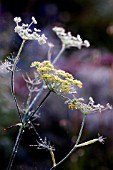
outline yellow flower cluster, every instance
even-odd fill
[[[40,62],[36,62],[36,61],[31,64],[31,67],[36,67],[37,68],[37,72],[40,72],[45,73],[46,72],[51,71],[55,68],[54,67],[49,61],[50,60],[45,60],[47,61]]]
[[[76,109],[80,110],[83,114],[89,114],[95,112],[101,112],[108,109],[112,109],[112,108],[109,104],[108,102],[105,108],[103,105],[97,104],[95,105],[93,100],[91,96],[89,99],[89,100],[88,104],[84,103],[84,99],[82,98],[77,98],[79,99],[73,98],[75,99],[70,99],[67,101],[65,102],[68,103],[69,110],[70,109]]]
[[[33,62],[31,65],[31,67],[36,67],[37,70],[36,70],[40,75],[41,79],[45,81],[46,84],[50,90],[58,93],[72,93],[76,91],[75,86],[77,86],[81,88],[82,88],[82,82],[78,80],[75,80],[73,76],[70,74],[62,70],[58,70],[54,68],[54,67],[50,62],[50,61],[46,60],[48,61],[38,62]]]

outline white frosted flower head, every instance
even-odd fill
[[[11,71],[12,66],[11,62],[10,62],[7,60],[4,61],[6,62],[1,62],[0,69],[0,74],[6,74],[10,71]]]
[[[58,36],[65,47],[65,48],[76,47],[79,49],[81,49],[82,46],[89,47],[90,45],[89,41],[87,40],[85,40],[83,41],[80,36],[81,35],[77,35],[77,37],[72,36],[71,33],[72,32],[65,33],[65,29],[64,28],[55,26],[53,29],[53,30],[57,35]]]
[[[24,40],[37,40],[41,46],[41,44],[45,44],[47,39],[47,38],[44,34],[40,35],[39,33],[42,31],[36,28],[34,28],[33,32],[30,28],[31,25],[33,24],[37,24],[37,22],[35,18],[33,16],[32,18],[32,22],[30,24],[26,24],[22,23],[20,26],[19,23],[21,22],[21,18],[19,17],[15,17],[14,20],[16,24],[16,25],[15,29],[14,29],[16,33],[18,33],[19,36]]]

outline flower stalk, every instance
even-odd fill
[[[104,144],[104,139],[107,139],[102,137],[104,136],[99,136],[99,137],[88,141],[80,144],[76,145],[77,148],[85,146],[92,144],[96,142],[100,142],[100,143]]]

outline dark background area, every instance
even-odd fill
[[[21,40],[14,31],[15,24],[12,19],[17,16],[21,17],[24,22],[30,23],[32,15],[34,16],[38,23],[36,27],[42,30],[51,42],[55,44],[54,52],[52,58],[59,50],[61,45],[58,39],[52,31],[52,26],[61,26],[65,28],[67,33],[69,30],[75,36],[79,33],[83,39],[88,39],[91,45],[88,49],[84,48],[80,50],[73,48],[66,50],[62,55],[62,57],[57,64],[57,67],[71,73],[83,82],[83,88],[78,92],[80,97],[84,97],[87,103],[89,97],[92,96],[96,102],[104,105],[109,102],[113,106],[113,0],[65,0],[67,1],[59,0],[54,1],[34,0],[21,0],[17,1],[11,0],[2,0],[0,3],[0,60],[5,60],[6,57],[14,52],[16,54],[21,43]],[[77,150],[61,165],[55,169],[62,170],[85,170],[89,169],[94,170],[113,170],[113,112],[111,109],[110,111],[105,111],[101,113],[94,113],[87,116],[85,126],[81,140],[81,142],[97,137],[99,133],[107,138],[104,145],[98,143]],[[41,117],[35,122],[41,125],[36,127],[42,138],[47,137],[55,147],[56,149],[55,153],[57,162],[63,158],[70,150],[74,144],[78,134],[82,119],[82,114],[76,110],[68,110],[67,105],[64,104],[64,100],[60,97],[52,93],[41,110]],[[16,113],[16,109],[10,91],[10,75],[2,75],[0,71],[0,170],[5,170],[7,166],[18,131],[18,126],[5,131],[3,129],[13,124],[17,124],[19,120]],[[39,150],[28,145],[36,144],[34,131],[28,129],[25,132],[16,156],[13,167],[14,170],[47,170],[52,166],[49,152],[44,150]],[[32,41],[33,42],[27,42],[22,53],[22,59],[17,67],[22,68],[21,73],[17,72],[15,81],[16,85],[16,92],[19,103],[23,107],[25,100],[26,102],[27,93],[26,86],[21,74],[27,72],[32,75],[32,71],[29,67],[31,62],[35,60],[43,61],[47,56],[47,45],[41,46],[37,45],[37,43]]]

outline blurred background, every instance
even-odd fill
[[[83,48],[80,50],[72,48],[65,51],[60,59],[57,63],[57,68],[64,69],[83,82],[83,88],[78,91],[79,96],[84,98],[86,102],[91,95],[94,98],[95,102],[104,105],[109,102],[113,106],[113,0],[55,0],[10,0],[0,0],[0,60],[3,61],[10,55],[16,55],[22,41],[14,31],[15,24],[13,18],[17,16],[22,18],[23,22],[27,23],[31,23],[31,17],[34,16],[38,22],[37,27],[47,36],[49,41],[55,45],[52,56],[53,58],[57,54],[61,47],[61,43],[57,37],[52,31],[52,26],[60,26],[65,28],[67,33],[69,31],[75,36],[79,33],[83,40],[88,39],[91,45],[90,48]],[[103,145],[99,143],[78,149],[62,164],[56,169],[61,170],[85,170],[89,169],[94,170],[113,170],[113,111],[109,110],[101,113],[94,113],[87,116],[81,142],[89,140],[97,137],[99,133],[106,137],[105,144]],[[52,93],[40,111],[41,116],[35,122],[40,125],[37,126],[37,130],[42,138],[46,137],[56,149],[55,154],[57,162],[61,160],[70,150],[73,146],[77,138],[82,119],[82,114],[76,110],[70,111],[64,103],[64,99]],[[5,170],[8,164],[8,163],[16,137],[18,131],[18,127],[15,127],[6,131],[3,130],[13,124],[17,124],[19,120],[13,99],[11,95],[10,84],[10,74],[4,74],[0,69],[0,170]],[[31,145],[36,144],[35,136],[32,129],[26,129],[20,144],[16,157],[14,161],[13,170],[48,170],[52,165],[49,152],[45,150],[38,150],[37,148],[28,146]],[[28,90],[22,76],[27,71],[31,76],[33,71],[29,67],[32,61],[42,61],[47,58],[48,47],[46,45],[40,46],[36,41],[31,41],[26,43],[21,56],[22,58],[17,67],[21,69],[20,73],[16,71],[15,85],[16,83],[15,89],[19,104],[23,107],[27,97]]]

